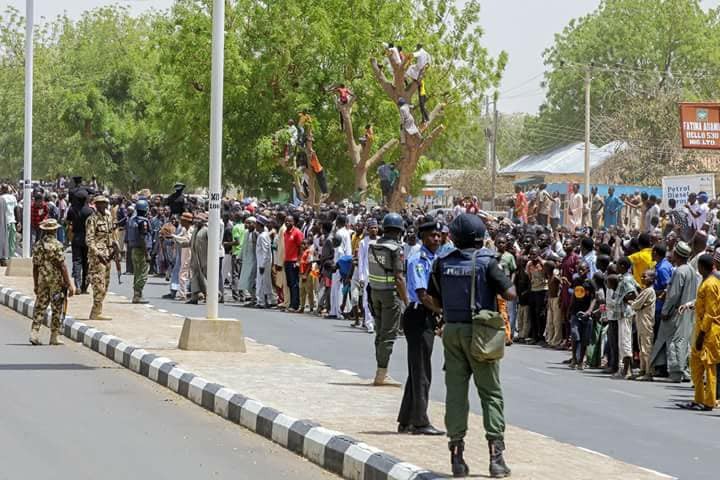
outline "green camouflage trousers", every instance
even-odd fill
[[[93,291],[93,301],[94,305],[101,306],[106,296],[110,281],[110,277],[111,265],[104,263],[94,256],[90,256],[89,261],[89,281]]]
[[[146,252],[144,248],[132,248],[131,253],[133,268],[133,272],[134,276],[133,281],[134,293],[141,295],[148,278],[149,266],[146,256]]]
[[[62,328],[61,321],[61,315],[64,304],[64,298],[58,288],[54,289],[44,286],[39,286],[35,301],[32,325],[32,330],[39,330],[44,320],[48,306],[51,306],[51,331],[58,332]]]

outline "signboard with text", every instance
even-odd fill
[[[706,192],[710,198],[715,198],[715,178],[714,174],[699,174],[695,175],[667,176],[662,178],[662,206],[667,209],[669,199],[675,199],[677,206],[682,206],[687,202],[687,198],[690,193],[695,193]]]
[[[720,104],[716,103],[680,103],[680,124],[681,130],[682,148],[687,149],[720,149]]]

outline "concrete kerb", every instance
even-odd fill
[[[445,477],[400,460],[382,451],[336,431],[327,429],[312,421],[293,418],[219,384],[210,382],[192,373],[179,368],[171,359],[157,355],[131,345],[121,339],[66,316],[62,330],[64,336],[157,383],[170,389],[194,403],[234,423],[242,426],[272,441],[333,473],[349,480],[431,480]],[[0,285],[0,302],[20,314],[32,319],[34,312],[34,301],[20,292]],[[44,315],[43,325],[50,326],[49,312]]]

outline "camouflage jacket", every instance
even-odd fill
[[[64,261],[64,250],[62,245],[53,235],[46,235],[34,245],[32,253],[34,267],[37,267],[37,281],[38,287],[43,288],[60,289],[63,285],[62,271],[60,266]]]
[[[86,241],[89,256],[99,256],[110,257],[113,240],[112,234],[113,232],[113,224],[109,212],[102,214],[97,211],[87,218],[86,223]]]

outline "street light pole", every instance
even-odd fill
[[[32,130],[33,120],[32,116],[33,110],[33,39],[34,17],[34,0],[26,0],[26,24],[25,47],[25,94],[24,127],[24,155],[23,178],[23,211],[22,236],[23,240],[22,257],[31,258],[31,213],[32,191]]]
[[[585,141],[584,164],[584,172],[585,194],[589,202],[592,202],[590,191],[590,128],[591,124],[590,120],[591,118],[590,114],[591,102],[590,92],[591,84],[591,68],[589,65],[586,70],[585,81]]]
[[[222,163],[223,102],[224,54],[224,20],[225,0],[214,0],[213,5],[212,36],[211,98],[210,149],[209,189],[208,256],[207,263],[208,267],[207,280],[207,319],[218,319],[218,313],[220,262],[220,246],[221,234],[220,207]]]

